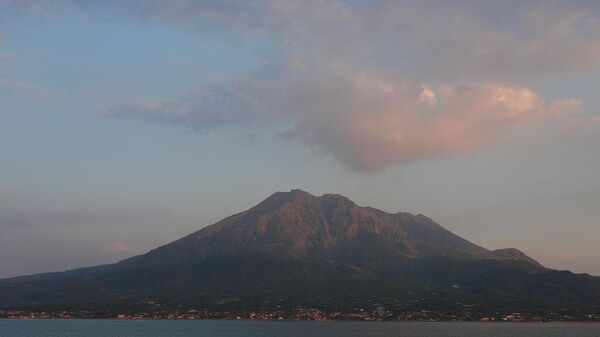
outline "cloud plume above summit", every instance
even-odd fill
[[[289,126],[274,139],[299,142],[320,153],[326,154],[359,171],[376,172],[390,166],[480,150],[503,141],[512,130],[537,125],[549,120],[568,121],[583,105],[576,97],[563,97],[547,100],[536,90],[537,86],[567,74],[598,68],[600,64],[600,7],[592,2],[553,3],[549,2],[409,1],[172,1],[152,0],[148,1],[110,1],[99,3],[65,2],[59,7],[47,1],[4,2],[12,6],[52,13],[68,9],[88,14],[102,12],[120,20],[157,21],[201,35],[224,31],[233,36],[252,37],[269,41],[272,48],[260,55],[264,63],[254,72],[239,74],[208,85],[193,88],[177,97],[162,99],[143,97],[128,101],[105,112],[108,116],[187,126],[196,129],[226,128],[275,121]]]

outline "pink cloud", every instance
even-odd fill
[[[544,102],[532,89],[522,86],[475,82],[463,84],[440,84],[436,86],[421,85],[413,81],[394,81],[385,76],[367,72],[343,74],[326,72],[279,83],[262,81],[258,87],[252,77],[248,81],[238,80],[228,86],[216,87],[212,90],[192,93],[175,102],[142,101],[111,112],[111,116],[135,118],[190,126],[196,128],[246,124],[251,122],[278,119],[294,126],[281,133],[282,138],[299,141],[317,151],[331,156],[358,171],[377,172],[390,166],[407,164],[417,161],[475,152],[502,141],[515,129],[533,127],[550,120],[566,122],[578,116],[573,114],[581,108],[581,102],[574,98]]]
[[[205,22],[207,27],[218,27],[265,37],[277,47],[277,56],[265,55],[265,64],[256,73],[240,74],[220,83],[190,90],[188,94],[166,101],[141,99],[112,109],[108,116],[140,119],[197,128],[205,128],[268,122],[276,120],[293,127],[282,133],[285,138],[299,141],[360,171],[375,172],[391,166],[457,154],[471,153],[503,141],[513,130],[541,125],[547,120],[566,121],[572,113],[580,109],[581,102],[573,97],[544,102],[533,89],[542,81],[565,74],[597,69],[600,64],[600,20],[596,5],[583,4],[515,2],[508,6],[492,2],[476,6],[461,2],[418,2],[380,1],[367,4],[341,1],[234,1],[225,6],[218,2],[201,2],[185,1],[181,4],[156,0],[146,2],[140,7],[115,2],[113,9],[125,14],[185,26],[195,22]],[[85,11],[86,6],[74,6]]]
[[[512,129],[536,125],[547,119],[556,119],[579,110],[580,102],[574,99],[561,100],[546,104],[531,89],[493,84],[443,85],[433,89],[427,88],[425,92],[416,85],[381,83],[377,80],[352,79],[319,86],[307,86],[296,101],[296,125],[284,134],[291,139],[298,139],[309,144],[315,149],[331,155],[357,170],[371,172],[380,170],[391,165],[401,164],[448,155],[469,153],[501,141]],[[345,92],[344,98],[332,99],[334,92]]]
[[[118,240],[113,240],[115,241],[109,241],[105,243],[102,247],[103,249],[107,251],[123,253],[128,252],[134,252],[134,250],[130,248],[127,244],[122,241]]]

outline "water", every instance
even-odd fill
[[[265,322],[255,321],[127,321],[105,320],[36,320],[32,321],[0,320],[0,337],[600,337],[600,324],[584,323],[431,323],[393,322],[344,322],[270,321]]]

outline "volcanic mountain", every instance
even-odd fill
[[[318,308],[325,311],[340,311],[383,306],[392,310],[462,310],[466,307],[492,311],[543,311],[569,308],[573,310],[596,310],[600,304],[600,279],[588,275],[547,269],[517,249],[488,250],[453,234],[425,216],[402,213],[391,214],[369,207],[360,207],[346,197],[334,194],[326,194],[318,197],[300,190],[278,192],[246,211],[233,215],[174,242],[116,264],[0,280],[0,309],[16,308],[25,309],[106,311],[120,308],[135,311],[163,308],[197,308],[222,311],[253,310],[290,310],[296,307]]]

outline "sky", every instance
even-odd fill
[[[145,252],[250,207],[277,191],[299,188],[316,195],[333,192],[347,196],[360,205],[426,215],[457,234],[490,249],[516,247],[549,267],[600,275],[600,31],[600,3],[596,1],[259,1],[124,0],[90,1],[0,0],[0,278],[110,263]]]

